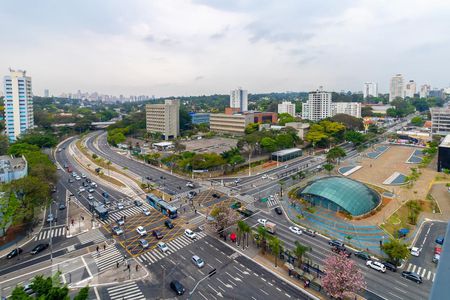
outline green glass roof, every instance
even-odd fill
[[[299,194],[306,194],[323,197],[336,204],[354,216],[366,214],[377,206],[380,200],[378,194],[363,184],[357,181],[342,177],[329,177],[320,179],[313,182],[303,189]]]

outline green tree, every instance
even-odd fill
[[[269,246],[273,255],[274,255],[275,259],[275,267],[277,267],[277,260],[281,250],[282,244],[281,240],[276,236],[272,236],[269,241]]]
[[[278,114],[278,125],[284,126],[287,123],[291,122],[295,122],[295,117],[287,113],[280,113],[282,114]]]
[[[361,133],[356,131],[350,130],[351,131],[347,131],[344,136],[345,140],[346,140],[353,143],[355,145],[359,145],[365,142],[366,141],[366,137],[365,135]]]
[[[237,223],[237,230],[238,236],[237,245],[239,246],[240,243],[243,238],[245,227],[246,224],[245,221],[241,220],[240,219]],[[244,243],[242,240],[243,248],[244,250]]]
[[[267,246],[267,241],[268,233],[265,227],[261,226],[258,226],[257,230],[259,247],[261,247],[262,254],[264,254],[266,250]]]
[[[312,250],[312,248],[308,246],[304,245],[297,241],[295,241],[295,243],[294,254],[297,259],[298,263],[298,267],[301,267],[302,261],[303,263],[303,258],[307,252]]]
[[[343,158],[346,156],[346,152],[340,147],[334,147],[329,150],[326,156],[327,161],[330,162],[335,162],[341,158]]]
[[[252,123],[248,124],[245,128],[245,132],[246,134],[250,134],[254,132],[258,131],[259,127],[259,124],[257,123]]]
[[[374,115],[373,112],[373,108],[369,106],[365,106],[361,108],[361,116],[364,117],[370,117]]]
[[[313,124],[308,132],[305,137],[307,141],[312,143],[313,147],[314,147],[320,142],[328,139],[329,136],[324,132],[324,128],[318,124]]]
[[[289,134],[278,134],[276,138],[276,142],[277,146],[279,149],[292,148],[294,145],[294,141],[293,137]]]
[[[19,208],[20,203],[19,202],[14,193],[9,193],[3,192],[1,197],[0,198],[0,215],[2,216],[0,219],[0,228],[2,232],[6,235],[6,230],[8,226],[12,223],[17,215],[17,211]]]
[[[276,151],[277,147],[277,141],[269,137],[265,137],[261,139],[261,146],[264,150],[268,152],[272,152]]]
[[[53,147],[57,145],[58,141],[55,136],[50,133],[39,132],[39,131],[34,130],[30,132],[25,134],[20,135],[19,140],[18,138],[17,143],[24,143],[32,145],[35,145],[40,148],[46,147],[47,148]]]
[[[0,155],[5,155],[8,151],[9,144],[9,140],[7,136],[3,134],[0,134]]]
[[[382,245],[381,248],[389,258],[389,260],[393,262],[398,265],[400,261],[400,260],[409,258],[410,253],[408,249],[408,246],[402,242],[398,239],[393,239],[391,238],[390,240]]]
[[[363,125],[363,119],[354,117],[347,114],[336,114],[330,119],[334,122],[337,122],[343,124],[344,124],[347,129],[356,130],[361,130],[364,128]]]
[[[332,164],[326,163],[328,164],[324,164],[323,167],[327,172],[328,170],[328,174],[330,174],[332,170],[333,170],[335,166]]]
[[[77,295],[72,299],[74,300],[87,300],[89,296],[89,286],[88,286],[81,288]]]
[[[421,116],[416,116],[411,119],[411,124],[415,125],[413,126],[417,126],[419,127],[423,126],[424,122],[424,121]]]

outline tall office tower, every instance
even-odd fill
[[[419,94],[420,94],[420,98],[427,98],[429,95],[431,88],[431,86],[427,84],[425,84],[421,86]]]
[[[404,95],[403,92],[403,78],[402,74],[397,74],[391,78],[390,85],[390,89],[389,100],[390,102],[395,99],[398,98],[402,98],[402,100]]]
[[[285,113],[291,114],[290,115],[295,117],[296,108],[295,104],[292,103],[288,101],[284,101],[280,104],[278,104],[278,114]]]
[[[414,80],[409,80],[409,82],[405,85],[404,94],[404,98],[410,97],[408,98],[413,98],[415,93],[416,93],[416,82],[415,84]]]
[[[6,125],[6,132],[9,138],[10,142],[14,142],[19,135],[34,127],[32,88],[31,81],[31,77],[26,76],[26,71],[18,70],[17,71],[10,69],[10,75],[4,77],[4,93]]]
[[[232,90],[230,94],[230,107],[233,108],[239,108],[241,113],[242,112],[248,111],[248,94],[247,90],[244,90],[240,87],[235,90]]]
[[[180,102],[178,99],[166,100],[164,104],[146,104],[146,123],[147,131],[154,133],[159,133],[163,136],[165,140],[175,138],[180,135],[179,118]]]
[[[50,90],[46,89],[44,91],[44,97],[48,98],[49,96],[49,91]]]
[[[368,97],[377,97],[378,95],[378,84],[374,82],[366,82],[365,84],[364,82],[363,95],[364,99],[366,99]]]
[[[309,96],[307,102],[302,104],[302,118],[305,119],[316,121],[332,116],[331,101],[331,93],[323,91],[321,87],[320,89],[309,93]]]

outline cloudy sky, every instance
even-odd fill
[[[345,0],[160,0],[76,0],[70,1],[50,0],[0,1],[0,75],[6,75],[9,67],[24,69],[33,77],[34,93],[40,95],[46,87],[55,95],[65,92],[85,91],[129,95],[143,94],[159,96],[228,93],[231,88],[241,86],[252,92],[289,91],[309,91],[321,85],[328,90],[362,90],[362,84],[367,81],[377,81],[382,92],[387,91],[390,76],[396,73],[404,73],[406,79],[414,79],[418,84],[429,83],[434,87],[450,86],[450,0],[363,0],[359,1]]]

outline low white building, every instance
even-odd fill
[[[296,107],[296,105],[288,101],[283,101],[282,103],[278,104],[278,114],[285,113],[287,113],[294,117],[295,117]]]
[[[290,127],[295,129],[296,131],[297,129],[297,136],[303,140],[304,140],[306,135],[309,130],[310,125],[308,124],[310,123],[293,122],[289,122],[285,124],[286,127]]]
[[[25,177],[28,173],[27,162],[24,156],[16,158],[6,155],[2,155],[4,156],[0,156],[0,183],[8,183],[15,180]]]
[[[332,110],[332,114],[333,116],[337,114],[345,114],[350,115],[357,118],[361,118],[361,103],[355,102],[333,102],[331,105]]]

